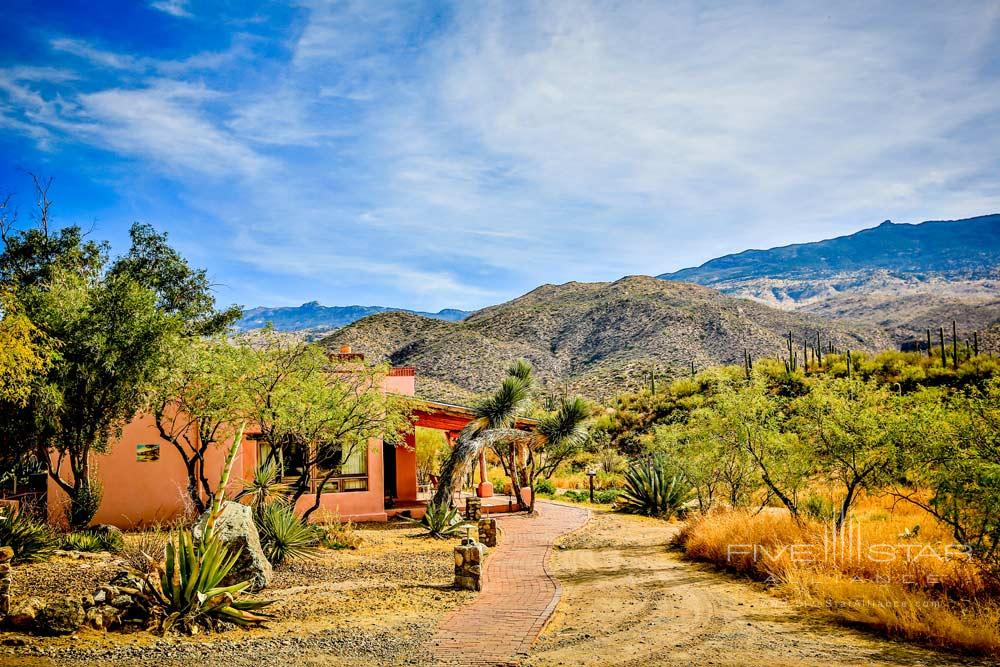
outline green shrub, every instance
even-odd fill
[[[261,512],[255,515],[262,548],[272,565],[278,565],[289,559],[313,557],[320,543],[321,533],[313,526],[304,522],[296,515],[292,506],[282,502],[273,502],[265,507]]]
[[[606,489],[599,491],[595,491],[595,502],[602,504],[612,504],[617,500],[622,491],[618,489]]]
[[[96,534],[88,531],[82,531],[68,533],[62,536],[59,548],[70,551],[91,552],[99,552],[105,550],[102,542]]]
[[[669,518],[678,512],[691,495],[690,486],[679,476],[670,474],[661,458],[647,462],[635,464],[625,473],[626,487],[619,497],[620,510],[632,513]]]
[[[495,477],[490,479],[490,481],[496,493],[504,493],[509,480],[505,477]]]
[[[117,530],[93,530],[77,531],[65,534],[61,538],[60,549],[85,552],[99,552],[104,551],[112,553],[121,553],[124,548],[124,542],[122,536]]]
[[[555,495],[557,490],[555,484],[550,479],[544,478],[540,478],[535,481],[534,489],[536,494],[549,495]]]
[[[567,490],[561,498],[567,499],[573,502],[589,502],[589,491]]]
[[[97,479],[91,479],[90,483],[80,488],[75,497],[65,507],[66,518],[71,528],[84,527],[88,525],[96,514],[103,499],[103,489]]]
[[[459,511],[454,508],[450,508],[444,503],[437,505],[433,503],[428,503],[424,517],[419,520],[403,517],[406,520],[422,527],[427,531],[427,535],[436,539],[446,539],[456,535],[468,525],[461,517]]]
[[[823,521],[830,521],[835,519],[838,513],[832,500],[824,496],[816,495],[812,495],[807,498],[803,504],[802,510],[805,515],[816,520]]]
[[[48,525],[35,520],[25,513],[15,514],[9,512],[0,517],[0,545],[12,547],[14,553],[13,562],[29,562],[43,560],[50,557],[59,544],[59,539]]]

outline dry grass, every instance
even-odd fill
[[[975,567],[954,544],[949,532],[912,506],[891,506],[886,500],[868,498],[861,503],[851,522],[838,532],[818,521],[804,520],[797,524],[786,511],[770,508],[758,514],[742,511],[728,511],[694,519],[684,526],[678,539],[687,556],[774,584],[780,593],[849,623],[861,625],[895,637],[920,640],[942,646],[980,653],[1000,653],[1000,604]]]

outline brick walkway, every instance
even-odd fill
[[[474,601],[442,618],[431,646],[437,664],[482,667],[518,665],[551,616],[559,600],[560,588],[557,581],[547,571],[546,564],[552,545],[558,537],[583,525],[589,517],[589,511],[577,508],[540,502],[535,506],[540,516],[530,517],[519,515],[499,517],[498,521],[504,533],[501,544],[489,555],[485,568],[483,590]]]

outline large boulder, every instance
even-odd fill
[[[45,606],[45,602],[41,599],[37,597],[29,597],[14,604],[11,609],[5,620],[7,626],[20,631],[29,631],[34,629],[38,615]]]
[[[273,574],[272,567],[261,547],[259,536],[250,507],[234,502],[224,502],[220,516],[215,521],[214,532],[231,551],[240,550],[240,555],[229,574],[223,580],[222,585],[230,585],[245,581],[250,581],[249,592],[255,592],[264,588],[269,584]],[[200,542],[203,536],[209,513],[205,512],[198,520],[193,530],[193,536],[196,543]]]
[[[80,601],[74,598],[67,597],[49,602],[39,613],[36,620],[36,630],[43,633],[57,635],[73,633],[80,629],[85,620],[85,611]]]

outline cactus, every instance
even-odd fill
[[[821,343],[820,332],[817,331],[816,338],[816,342],[815,353],[817,366],[822,367],[822,350]]]
[[[939,327],[939,338],[941,357],[942,367],[947,368],[947,358],[944,339],[944,332],[943,327]]]
[[[926,331],[927,353],[928,357],[932,358],[933,355],[932,350],[931,332],[929,328],[927,328]]]
[[[978,332],[973,332],[973,352],[974,356],[979,356],[979,347]]]
[[[789,330],[787,337],[787,345],[788,357],[785,362],[786,372],[791,373],[797,369],[797,354],[794,350],[793,345],[793,339],[792,332]]]
[[[953,358],[953,366],[954,370],[958,370],[958,353],[957,330],[957,326],[955,320],[953,320],[952,325],[952,336]]]
[[[851,352],[849,349],[846,353],[847,371],[847,376],[850,380],[852,376],[852,359]]]

